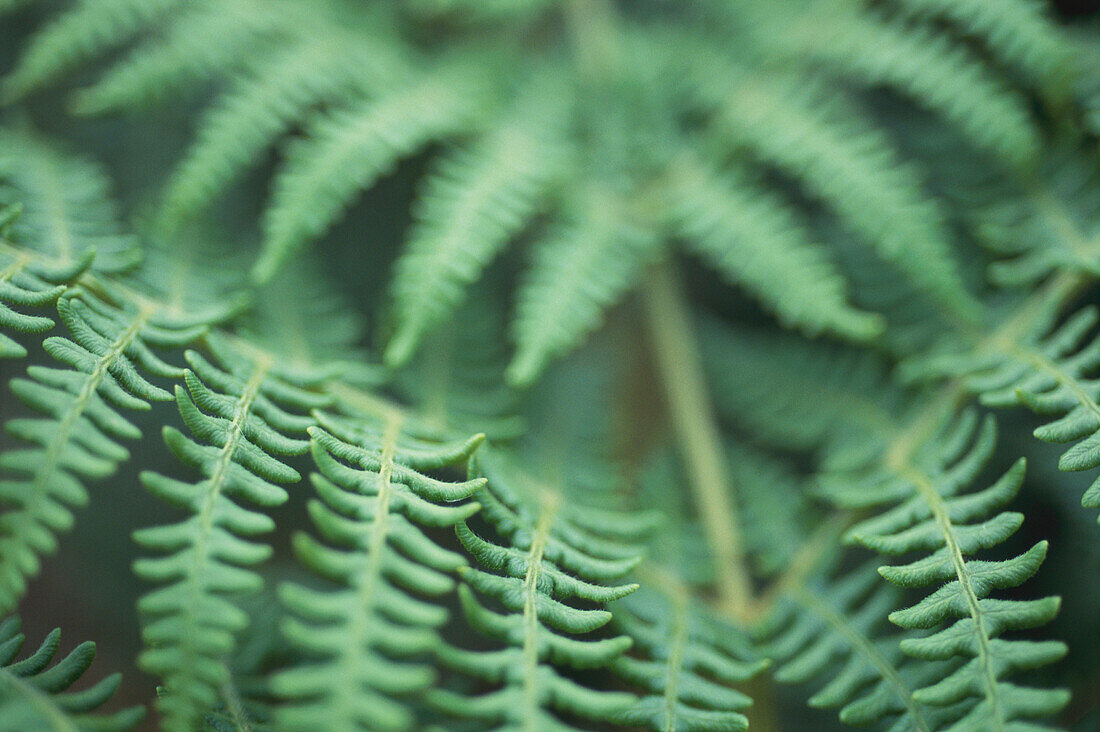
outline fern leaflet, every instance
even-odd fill
[[[60,644],[60,629],[53,630],[34,653],[21,660],[15,660],[25,640],[18,617],[10,617],[0,623],[0,732],[23,732],[34,729],[47,729],[62,732],[90,730],[114,732],[133,728],[144,715],[144,708],[134,707],[107,714],[94,711],[111,697],[119,685],[122,675],[115,673],[80,691],[67,691],[89,668],[96,654],[95,643],[85,642],[60,659],[56,659]]]

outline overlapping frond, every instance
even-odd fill
[[[814,512],[809,504],[809,493],[805,481],[780,457],[743,443],[728,442],[725,447],[730,478],[735,487],[744,541],[755,570],[761,576],[775,575],[792,560],[799,546],[810,531]]]
[[[504,644],[499,650],[480,651],[448,646],[439,649],[441,662],[462,674],[489,683],[492,691],[472,695],[434,688],[426,698],[445,714],[499,727],[556,730],[578,729],[572,720],[612,721],[636,699],[632,694],[588,688],[569,678],[567,669],[604,668],[632,644],[623,636],[590,640],[582,637],[606,625],[612,616],[603,606],[636,590],[637,584],[612,585],[638,563],[640,557],[622,538],[644,529],[628,514],[609,521],[609,513],[601,510],[599,523],[578,504],[564,500],[562,494],[539,484],[498,453],[488,453],[484,448],[471,462],[471,473],[485,477],[489,483],[474,496],[483,507],[480,515],[500,538],[500,544],[483,537],[463,521],[455,526],[460,543],[481,567],[459,570],[463,580],[458,593],[469,624],[477,631]],[[595,607],[575,607],[578,602]]]
[[[978,305],[964,287],[950,245],[942,211],[923,189],[915,167],[902,162],[884,134],[835,102],[835,90],[797,76],[751,74],[729,59],[719,65],[708,58],[696,71],[694,87],[702,105],[713,115],[710,136],[722,140],[722,148],[747,151],[750,158],[783,172],[834,212],[844,224],[887,260],[896,264],[900,273],[931,294],[943,306],[972,316]]]
[[[18,618],[13,616],[0,622],[0,732],[24,732],[28,730],[92,730],[111,732],[132,729],[144,715],[144,708],[133,707],[112,713],[97,713],[97,709],[113,695],[121,680],[121,674],[115,673],[84,689],[69,692],[70,687],[78,682],[91,665],[96,655],[95,643],[88,641],[80,644],[65,656],[58,658],[61,634],[59,629],[53,630],[33,653],[20,660],[16,660],[25,640]]]
[[[240,65],[251,56],[262,52],[266,43],[283,40],[288,22],[294,18],[292,13],[272,13],[269,5],[253,0],[223,0],[217,3],[208,0],[183,5],[160,34],[145,39],[112,66],[93,84],[74,93],[74,109],[81,114],[96,114],[123,109],[131,109],[163,100],[186,85],[215,76]]]
[[[103,272],[116,272],[129,269],[140,261],[141,253],[135,238],[123,229],[107,175],[100,165],[82,157],[61,151],[56,144],[25,128],[0,128],[0,205],[22,204],[22,213],[11,225],[9,232],[13,239],[55,259],[58,267],[75,266],[95,253],[93,269]]]
[[[337,584],[330,590],[289,583],[280,588],[281,599],[293,615],[283,625],[284,635],[312,661],[280,672],[272,681],[274,691],[288,702],[277,711],[278,722],[288,730],[400,730],[413,728],[415,717],[405,699],[432,686],[436,676],[430,661],[442,644],[437,628],[447,620],[447,613],[436,598],[453,590],[452,572],[466,564],[463,556],[443,548],[425,532],[433,528],[450,527],[474,514],[480,505],[464,500],[484,486],[484,478],[455,483],[437,480],[422,473],[465,462],[483,440],[481,435],[447,445],[406,435],[399,420],[353,421],[321,415],[321,427],[311,429],[313,456],[320,472],[312,476],[319,498],[309,503],[309,512],[324,542],[304,533],[295,536],[296,554],[309,569]]]
[[[138,559],[133,566],[140,578],[163,585],[142,597],[137,606],[147,620],[142,634],[147,648],[138,661],[144,669],[163,678],[165,690],[158,703],[167,730],[192,730],[205,710],[214,707],[228,672],[223,659],[234,648],[234,633],[247,625],[248,617],[233,603],[234,597],[258,590],[263,580],[252,568],[270,557],[270,547],[251,538],[274,529],[273,519],[253,508],[240,505],[245,502],[266,508],[281,504],[289,497],[283,486],[301,478],[280,456],[302,454],[309,448],[303,432],[313,423],[309,410],[328,405],[330,398],[314,389],[318,384],[297,370],[287,375],[269,354],[249,354],[220,341],[212,342],[217,365],[194,351],[186,352],[189,369],[183,373],[187,389],[177,385],[175,395],[180,414],[193,439],[171,427],[164,427],[164,441],[180,461],[202,473],[203,479],[193,484],[147,471],[140,476],[149,492],[189,512],[183,521],[139,530],[133,536],[138,545],[166,556]]]
[[[43,342],[44,349],[64,367],[29,366],[26,378],[13,379],[9,386],[19,399],[45,416],[38,418],[14,418],[5,423],[7,431],[28,444],[0,454],[2,499],[6,509],[0,516],[0,607],[10,610],[25,590],[27,578],[38,573],[40,555],[56,551],[56,533],[69,529],[73,521],[72,509],[88,503],[87,481],[109,477],[130,454],[120,441],[137,439],[142,435],[123,410],[149,410],[151,401],[170,400],[172,395],[146,377],[177,378],[183,373],[157,356],[150,347],[179,347],[196,339],[205,329],[205,322],[186,322],[149,304],[110,303],[87,292],[72,291],[57,301],[57,312],[69,335],[48,337]]]
[[[0,83],[0,95],[8,102],[39,89],[80,65],[122,45],[145,29],[148,25],[164,17],[177,7],[183,4],[183,0],[83,0],[57,16],[38,32],[24,51],[15,69]]]
[[[535,83],[534,88],[525,90],[512,109],[469,147],[445,153],[426,179],[416,205],[416,220],[404,253],[397,264],[393,284],[397,329],[385,353],[386,362],[394,366],[406,363],[428,329],[445,320],[465,297],[467,286],[480,277],[483,270],[546,203],[550,190],[565,168],[567,94],[557,84]]]
[[[65,290],[65,285],[78,277],[90,262],[90,256],[72,266],[56,266],[8,245],[6,241],[12,221],[18,217],[22,210],[22,206],[10,206],[0,211],[0,310],[0,328],[18,333],[39,334],[46,332],[55,325],[53,318],[39,314],[26,314],[12,307],[42,307],[52,305]],[[24,357],[27,353],[26,349],[10,337],[0,332],[0,358]]]
[[[923,25],[887,18],[880,9],[866,8],[863,3],[826,1],[793,3],[780,13],[767,4],[756,5],[749,29],[760,49],[774,60],[778,56],[813,74],[823,73],[836,81],[853,81],[872,88],[887,86],[956,125],[975,145],[1018,167],[1035,161],[1040,147],[1039,133],[1022,93],[1007,84],[977,56],[952,36]]]
[[[535,245],[533,262],[519,291],[512,329],[517,349],[506,375],[510,382],[517,385],[530,385],[553,359],[576,347],[582,338],[598,327],[605,311],[635,286],[646,268],[663,251],[660,235],[632,212],[629,201],[599,181],[577,183],[579,190],[571,195],[568,207],[559,214],[560,219]]]
[[[898,645],[902,635],[885,629],[886,617],[901,601],[901,592],[885,584],[871,566],[864,566],[829,582],[817,575],[809,583],[789,589],[762,627],[766,652],[779,662],[773,677],[784,683],[825,682],[807,701],[812,708],[838,708],[841,721],[853,725],[889,724],[894,732],[905,730],[928,732],[937,729],[943,715],[914,699],[914,690],[943,677],[953,666],[943,663],[920,663],[907,658]]]
[[[768,666],[769,662],[758,657],[745,631],[714,617],[683,593],[683,588],[662,578],[649,577],[652,586],[613,605],[615,628],[634,641],[630,654],[621,656],[613,662],[613,670],[632,685],[645,690],[645,694],[618,716],[618,723],[656,730],[709,731],[748,729],[749,721],[742,712],[753,703],[751,698],[730,686],[744,682]]]
[[[1100,169],[1095,156],[1065,149],[1050,152],[1038,175],[1022,185],[1001,179],[983,182],[972,195],[962,198],[968,222],[982,243],[1000,257],[989,268],[989,277],[996,285],[1014,287],[1034,285],[1053,273],[1078,273],[1091,279],[1100,277]]]
[[[500,299],[483,292],[479,298],[469,300],[457,309],[450,321],[439,325],[427,335],[417,357],[395,375],[393,387],[403,400],[415,407],[415,418],[420,430],[443,437],[456,430],[463,432],[483,432],[492,441],[509,441],[525,431],[525,421],[518,413],[518,393],[506,385],[503,378],[508,356],[504,336],[505,313]]]
[[[858,462],[899,431],[894,414],[902,405],[901,391],[890,383],[886,362],[870,353],[835,345],[744,329],[733,329],[705,319],[700,330],[704,359],[719,414],[756,437],[778,447],[819,450],[830,464]],[[804,368],[807,363],[815,364],[813,369]]]
[[[325,234],[358,192],[369,187],[400,160],[436,140],[462,131],[477,108],[478,90],[469,75],[445,68],[403,86],[344,106],[311,119],[306,136],[289,146],[285,163],[275,179],[271,203],[264,220],[265,240],[263,249],[253,271],[256,280],[265,282],[294,251],[305,243]]]
[[[1057,661],[1067,652],[1063,643],[1002,638],[1005,632],[1037,627],[1051,620],[1058,611],[1060,599],[1004,600],[991,597],[994,591],[1015,588],[1035,574],[1046,555],[1047,542],[1041,541],[1020,556],[998,561],[977,560],[972,556],[1002,543],[1022,525],[1022,514],[1000,510],[1016,496],[1024,479],[1023,459],[989,487],[972,493],[966,491],[993,453],[996,431],[991,418],[979,420],[975,412],[965,411],[916,450],[892,449],[864,472],[828,475],[823,481],[823,493],[842,507],[877,508],[882,512],[851,527],[846,538],[885,555],[920,555],[908,564],[882,566],[878,572],[890,582],[910,589],[935,585],[939,588],[911,607],[889,613],[890,621],[904,628],[933,631],[925,637],[904,640],[899,646],[908,655],[928,661],[959,661],[958,668],[913,692],[913,701],[938,709],[946,718],[942,728],[956,731],[1007,728],[1056,713],[1068,701],[1068,692],[1019,685],[1008,680],[1013,675]]]
[[[286,43],[263,56],[263,63],[253,64],[234,79],[201,116],[195,140],[172,174],[163,193],[158,214],[162,229],[171,233],[208,205],[270,146],[295,125],[311,116],[313,108],[335,102],[352,92],[373,91],[397,87],[409,72],[398,48],[387,39],[361,33],[352,37],[323,30]]]
[[[982,44],[999,63],[1021,73],[1037,89],[1056,99],[1067,94],[1072,68],[1072,50],[1047,12],[1044,3],[1033,0],[998,0],[991,2],[983,0],[895,0],[891,3],[907,18],[931,22],[947,21],[960,33]]]
[[[1059,468],[1066,471],[1083,471],[1100,467],[1100,354],[1100,337],[1094,333],[1099,316],[1095,308],[1089,307],[1075,313],[1058,325],[1053,317],[1042,318],[1033,332],[1015,342],[998,342],[994,348],[982,351],[964,351],[931,357],[906,364],[906,375],[913,379],[947,375],[962,377],[964,385],[986,405],[994,407],[1026,406],[1040,414],[1056,417],[1053,421],[1034,430],[1036,438],[1053,443],[1076,443],[1061,456]],[[1082,498],[1082,506],[1100,508],[1100,478],[1096,478]]]
[[[677,233],[728,280],[742,287],[774,310],[783,324],[799,327],[810,333],[830,331],[860,339],[871,337],[879,331],[880,323],[873,315],[858,311],[846,303],[844,279],[823,248],[813,242],[810,234],[794,220],[785,201],[753,182],[747,173],[733,169],[720,171],[693,156],[680,162],[668,190],[670,211]]]

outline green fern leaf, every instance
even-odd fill
[[[638,585],[609,585],[636,565],[639,559],[629,546],[606,538],[585,520],[583,507],[564,502],[561,495],[539,485],[498,454],[482,450],[471,462],[471,473],[484,475],[489,484],[474,496],[483,507],[481,515],[505,541],[503,546],[484,539],[464,522],[456,525],[459,542],[482,567],[459,570],[464,582],[458,591],[467,620],[478,632],[505,642],[501,650],[479,651],[443,646],[438,652],[445,665],[499,688],[471,697],[436,687],[428,693],[427,700],[449,716],[520,728],[567,730],[576,728],[552,715],[551,710],[589,721],[612,721],[637,699],[632,694],[588,689],[567,678],[559,669],[605,667],[632,644],[623,636],[598,640],[584,640],[570,636],[587,634],[607,624],[612,614],[598,607],[631,593]],[[478,595],[503,605],[504,614],[486,607]],[[595,604],[598,609],[583,609],[564,602],[573,599]]]
[[[701,342],[717,411],[726,419],[776,447],[819,451],[829,467],[863,463],[899,431],[895,415],[904,409],[901,392],[889,382],[886,362],[871,354],[839,346],[781,335],[766,334],[744,328],[735,330],[704,319],[701,330]],[[803,366],[808,363],[816,364],[812,370]],[[807,409],[806,404],[814,404],[814,410]]]
[[[271,357],[260,356],[252,360],[223,343],[215,349],[220,366],[216,366],[194,352],[188,352],[187,390],[176,386],[176,400],[183,420],[198,442],[167,426],[164,439],[177,458],[202,472],[204,479],[194,485],[149,472],[140,475],[147,490],[192,514],[181,522],[139,530],[133,537],[140,546],[168,556],[136,560],[134,570],[141,578],[166,585],[145,595],[137,605],[148,620],[142,633],[147,649],[138,660],[144,669],[163,678],[167,690],[158,703],[167,730],[192,730],[204,711],[213,707],[229,671],[221,659],[234,648],[233,634],[247,625],[248,617],[233,603],[233,597],[258,590],[262,579],[251,567],[269,558],[271,547],[245,538],[272,530],[274,522],[266,515],[239,505],[241,499],[265,508],[285,502],[288,493],[278,485],[298,481],[299,473],[274,456],[305,453],[309,443],[296,438],[310,423],[309,410],[327,405],[329,398],[312,390],[314,383],[288,381]]]
[[[879,574],[902,587],[922,587],[935,584],[940,588],[913,606],[890,613],[890,621],[906,629],[935,629],[928,637],[902,641],[900,648],[911,656],[934,661],[962,660],[962,664],[950,674],[913,692],[913,700],[951,713],[950,731],[1008,728],[1018,721],[1055,714],[1068,700],[1068,692],[1017,686],[1005,680],[1011,674],[1049,664],[1066,654],[1065,644],[1049,641],[1010,640],[999,637],[1006,631],[1035,627],[1052,620],[1060,604],[1056,597],[1037,600],[1001,600],[988,597],[994,590],[1016,588],[1036,573],[1046,554],[1047,542],[1040,542],[1018,557],[1001,561],[980,561],[967,557],[1003,542],[1017,530],[1024,519],[1020,513],[1003,512],[988,516],[1013,500],[1023,482],[1023,459],[988,489],[963,495],[963,491],[987,462],[995,446],[995,430],[991,417],[980,423],[974,412],[964,412],[914,455],[887,454],[880,469],[872,468],[861,476],[830,476],[824,484],[824,493],[842,505],[853,507],[882,506],[885,511],[850,528],[847,539],[889,556],[919,552],[923,556],[907,564],[880,567]]]
[[[522,95],[515,109],[467,149],[462,149],[444,156],[426,182],[417,204],[417,220],[395,272],[393,288],[398,327],[385,353],[385,361],[393,367],[407,362],[427,330],[446,319],[465,296],[465,289],[480,276],[486,265],[525,227],[547,198],[548,189],[563,172],[563,90],[544,83]]]
[[[282,13],[272,13],[267,5],[251,0],[233,0],[232,2],[198,3],[173,17],[162,35],[144,42],[110,67],[108,72],[91,86],[75,92],[72,108],[79,114],[94,114],[135,108],[160,101],[190,84],[210,78],[224,69],[239,65],[243,60],[264,50],[264,45],[282,37],[288,17]]]
[[[1061,456],[1059,468],[1066,471],[1083,471],[1100,467],[1100,383],[1093,377],[1100,366],[1100,339],[1087,337],[1099,320],[1096,308],[1090,307],[1077,312],[1060,325],[1052,328],[1052,318],[1043,318],[1033,332],[1041,335],[1025,336],[1015,343],[1001,343],[999,350],[985,353],[969,351],[945,354],[907,363],[902,374],[910,378],[928,378],[940,375],[962,376],[968,389],[979,396],[981,403],[995,407],[1026,406],[1041,414],[1059,416],[1056,420],[1035,430],[1035,437],[1053,443],[1076,443]],[[1100,508],[1100,477],[1084,493],[1082,505],[1089,508]]]
[[[462,433],[481,431],[491,440],[509,441],[526,432],[526,424],[518,413],[518,393],[506,385],[503,378],[508,355],[504,337],[504,314],[500,299],[483,295],[459,307],[450,322],[441,325],[427,335],[417,357],[395,375],[393,389],[408,403],[417,406],[413,418],[422,432],[444,437],[456,430]]]
[[[470,87],[468,76],[443,71],[403,87],[323,115],[311,121],[307,136],[290,147],[285,165],[276,178],[271,203],[264,221],[265,240],[262,252],[253,270],[254,278],[261,283],[270,279],[287,257],[304,244],[326,233],[358,191],[369,187],[401,158],[411,154],[436,139],[460,131],[476,108],[475,90]]]
[[[749,556],[758,574],[763,577],[776,574],[793,560],[796,550],[810,533],[815,511],[809,503],[807,490],[804,482],[786,461],[778,456],[744,443],[730,441],[725,446],[730,479],[736,488],[741,522],[741,529]]]
[[[483,435],[451,445],[439,445],[402,435],[401,423],[393,419],[383,424],[361,424],[319,415],[326,429],[311,428],[314,460],[321,472],[312,477],[320,499],[311,503],[308,510],[327,543],[300,533],[295,540],[296,553],[308,568],[340,585],[338,590],[326,591],[295,584],[283,585],[279,595],[295,617],[284,622],[283,631],[293,644],[318,661],[282,671],[272,681],[274,692],[288,701],[276,715],[283,728],[307,730],[399,730],[412,728],[413,715],[400,698],[427,688],[435,678],[431,667],[414,659],[438,651],[441,641],[436,628],[448,618],[443,607],[412,594],[435,597],[453,590],[452,572],[466,563],[461,556],[438,546],[420,527],[449,527],[475,513],[480,505],[470,502],[449,506],[470,496],[484,485],[483,479],[451,484],[437,481],[419,473],[466,461],[483,439]]]
[[[753,702],[746,694],[728,687],[747,680],[769,665],[769,661],[758,658],[744,632],[717,619],[689,600],[683,590],[659,577],[650,577],[652,587],[613,605],[615,628],[634,641],[631,655],[621,656],[612,663],[615,672],[649,693],[619,715],[618,722],[632,727],[639,726],[654,730],[680,730],[684,732],[711,730],[747,730],[750,722],[741,712]]]
[[[955,0],[893,0],[907,18],[931,22],[947,20],[968,36],[978,40],[988,48],[997,61],[1022,73],[1037,88],[1056,98],[1066,95],[1071,74],[1071,51],[1058,29],[1048,16],[1044,4],[1033,0]]]
[[[1050,151],[1039,174],[1022,186],[1005,185],[1005,181],[993,181],[978,201],[963,199],[969,210],[969,222],[982,242],[1001,258],[989,266],[989,277],[996,285],[1014,287],[1037,284],[1052,273],[1077,272],[1091,280],[1100,276],[1100,226],[1096,223],[1100,207],[1100,195],[1096,192],[1100,179],[1095,160],[1067,150]]]
[[[30,45],[23,53],[15,69],[0,83],[0,97],[10,103],[44,86],[83,63],[120,46],[143,30],[146,26],[171,12],[183,0],[82,0],[79,4],[61,14],[33,37]]]
[[[530,385],[550,361],[576,347],[584,336],[598,327],[604,312],[637,283],[645,269],[660,253],[661,241],[653,231],[632,217],[624,200],[594,181],[585,185],[572,202],[571,209],[563,213],[563,221],[536,244],[535,260],[519,293],[513,331],[517,349],[506,375],[510,383],[520,386]]]
[[[855,310],[845,300],[843,279],[825,253],[791,217],[785,204],[734,170],[716,171],[701,161],[685,159],[671,185],[670,207],[679,233],[728,280],[745,288],[776,312],[782,323],[799,327],[812,334],[827,330],[859,339],[869,338],[880,330],[881,323],[872,315]]]
[[[96,648],[93,642],[84,642],[62,658],[55,660],[60,646],[60,629],[53,630],[34,653],[21,660],[15,660],[25,640],[18,617],[10,617],[0,623],[0,732],[26,732],[30,730],[56,730],[60,731],[92,730],[111,732],[132,729],[146,713],[142,707],[132,707],[112,713],[97,713],[96,709],[106,703],[119,686],[121,675],[116,673],[82,690],[68,691],[69,687],[78,682],[94,660]]]
[[[804,78],[721,73],[709,65],[701,74],[700,93],[716,116],[713,133],[735,149],[747,148],[751,156],[784,172],[836,212],[844,224],[876,248],[885,260],[895,263],[900,271],[948,308],[972,317],[980,307],[964,287],[948,243],[950,239],[939,208],[924,194],[917,171],[901,162],[884,136],[829,100],[833,91],[806,83]]]
[[[63,267],[51,266],[32,254],[20,251],[3,241],[11,222],[22,212],[22,206],[10,206],[2,212],[5,222],[0,228],[0,328],[22,333],[37,334],[44,333],[54,326],[54,321],[49,317],[41,315],[27,315],[14,309],[10,306],[23,306],[40,307],[51,305],[67,290],[65,284],[77,278],[92,260],[90,256],[74,267]],[[26,349],[8,336],[0,332],[0,358],[20,358],[27,355]]]
[[[760,17],[757,42],[815,74],[823,69],[832,78],[854,81],[873,88],[885,84],[955,124],[976,145],[1017,166],[1025,167],[1037,158],[1040,145],[1037,129],[1022,96],[991,72],[981,60],[948,35],[884,18],[880,12],[865,10],[862,2],[830,2],[798,3],[797,12],[781,13],[770,12]],[[774,25],[779,18],[787,23],[781,28]]]
[[[945,720],[934,708],[926,708],[914,698],[914,689],[942,678],[954,668],[943,663],[920,663],[907,658],[900,648],[898,634],[881,632],[887,614],[900,603],[900,592],[882,584],[875,570],[865,566],[829,583],[816,578],[804,586],[794,588],[765,622],[766,651],[781,661],[774,675],[782,683],[806,683],[823,677],[827,681],[807,702],[814,708],[838,708],[841,721],[855,726],[894,721],[890,729],[932,732]]]
[[[159,215],[160,229],[172,233],[204,207],[257,159],[264,150],[299,121],[305,119],[312,107],[336,101],[350,90],[361,89],[377,91],[396,83],[407,74],[393,45],[377,38],[365,43],[362,35],[357,36],[354,44],[339,35],[334,40],[328,32],[318,32],[315,37],[287,44],[233,83],[202,116],[195,141],[173,173],[163,194]]]
[[[171,394],[148,381],[142,373],[175,379],[182,372],[161,360],[148,346],[177,347],[193,340],[205,330],[202,323],[159,320],[156,306],[115,307],[87,293],[74,292],[57,301],[58,314],[69,331],[69,337],[52,336],[43,341],[44,350],[68,368],[29,367],[27,379],[14,379],[10,385],[16,396],[46,418],[9,420],[6,430],[32,446],[22,449],[9,449],[0,455],[2,501],[8,508],[0,517],[0,607],[10,610],[25,591],[27,578],[39,572],[39,555],[56,551],[55,533],[69,529],[73,521],[72,508],[88,502],[84,481],[109,477],[130,454],[118,440],[140,438],[140,431],[117,410],[149,410],[149,400],[170,400]]]
[[[140,261],[141,252],[134,237],[124,232],[106,172],[97,164],[84,158],[59,151],[56,145],[28,129],[5,129],[0,129],[0,205],[22,204],[23,210],[10,227],[10,235],[17,241],[56,260],[54,264],[59,268],[86,266],[93,252],[96,256],[91,268],[101,272],[117,272],[129,269]]]

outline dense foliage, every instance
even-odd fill
[[[1095,304],[1100,268],[1100,37],[1087,20],[1067,21],[1033,0],[0,0],[0,371],[5,382],[0,449],[0,662],[0,731],[67,730],[756,730],[844,728],[969,732],[1096,728],[1100,723],[1100,332]],[[56,623],[98,642],[62,647]],[[42,646],[26,652],[21,624]]]

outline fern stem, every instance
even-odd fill
[[[666,396],[669,413],[689,475],[698,514],[714,560],[720,606],[737,618],[745,619],[752,604],[752,589],[740,529],[740,521],[724,459],[719,430],[709,397],[685,295],[672,264],[666,263],[653,270],[644,289],[643,301],[658,373]]]
[[[527,566],[522,590],[524,598],[523,615],[523,682],[524,716],[528,721],[524,728],[534,731],[540,729],[541,696],[539,686],[539,659],[540,643],[539,632],[541,625],[538,613],[537,602],[539,594],[539,572],[554,519],[560,506],[561,495],[546,491],[540,498],[540,511],[529,551],[526,558]]]
[[[616,28],[616,14],[613,4],[604,0],[571,0],[564,5],[564,18],[575,50],[578,69],[591,80],[599,80],[614,69],[618,64],[620,53]]]
[[[377,596],[376,591],[380,583],[385,557],[385,549],[391,526],[390,508],[393,497],[392,478],[396,448],[402,425],[401,417],[390,417],[385,423],[380,449],[375,512],[370,529],[368,544],[362,549],[366,559],[361,572],[353,579],[356,596],[355,606],[359,611],[351,614],[352,624],[341,654],[340,665],[344,667],[343,680],[349,682],[357,678],[356,665],[362,663],[362,652],[370,637],[370,615],[376,611]],[[354,698],[357,688],[353,683],[342,683],[338,685],[342,696],[351,695],[341,700],[340,709],[354,709],[356,703]]]
[[[32,259],[23,252],[18,252],[15,256],[14,261],[7,267],[0,271],[0,284],[7,282],[13,278],[17,274],[22,271]]]
[[[687,597],[682,593],[678,593],[672,597],[673,613],[669,644],[670,650],[668,655],[666,676],[667,680],[664,696],[665,706],[665,719],[662,732],[676,732],[677,708],[679,700],[679,681],[682,665],[687,632]]]
[[[224,703],[237,732],[252,732],[253,728],[249,722],[238,691],[232,681],[231,676],[222,684],[221,691],[221,695]]]

